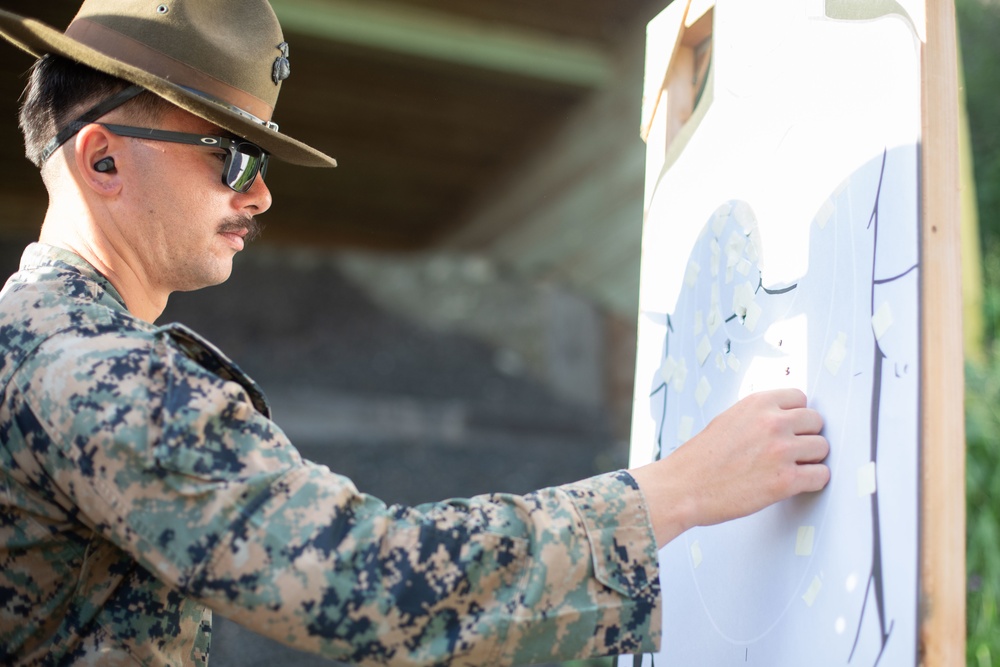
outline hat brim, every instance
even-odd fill
[[[177,106],[260,146],[274,157],[285,162],[310,167],[336,167],[337,163],[335,159],[295,139],[252,121],[226,108],[146,71],[110,57],[65,35],[61,32],[37,20],[0,10],[0,35],[19,48],[36,57],[50,53],[64,57],[140,86]]]

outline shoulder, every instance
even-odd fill
[[[31,404],[46,406],[49,414],[65,411],[67,419],[78,421],[81,414],[93,414],[102,419],[122,405],[135,414],[144,413],[152,419],[175,419],[186,411],[210,414],[255,412],[270,418],[269,406],[259,386],[215,347],[186,328],[176,325],[159,326],[99,325],[90,324],[70,324],[50,333],[24,358],[12,379]]]
[[[68,277],[63,289],[54,289],[50,283],[23,283],[8,285],[0,299],[0,351],[3,357],[0,363],[0,386],[5,385],[13,375],[38,365],[57,361],[74,362],[84,367],[94,359],[94,355],[115,355],[139,348],[149,348],[155,339],[153,327],[133,316],[128,311],[105,302],[86,280],[75,281]],[[42,347],[46,353],[39,358]]]
[[[23,386],[34,385],[39,389],[64,395],[112,383],[118,386],[122,398],[149,385],[159,370],[166,373],[220,375],[195,355],[199,339],[193,332],[188,336],[179,335],[175,325],[160,327],[139,319],[103,291],[97,283],[68,270],[56,280],[50,279],[38,283],[24,282],[8,284],[0,299],[0,388],[13,380]],[[203,347],[215,350],[206,341]]]

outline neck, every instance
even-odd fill
[[[114,225],[100,225],[93,214],[86,206],[68,205],[51,202],[38,241],[73,252],[88,262],[110,282],[125,301],[126,306],[131,313],[142,320],[152,323],[163,313],[170,291],[157,289],[141,269],[142,265],[122,238],[113,238],[102,230],[115,229]]]

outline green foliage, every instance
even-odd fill
[[[984,281],[983,302],[983,314],[986,325],[985,337],[986,341],[997,341],[1000,337],[1000,239],[994,239],[989,246],[984,246],[982,265]]]
[[[987,275],[987,287],[998,287],[1000,278],[1000,122],[1000,38],[1000,4],[994,0],[956,0],[955,5],[965,83],[965,90],[973,157],[981,240],[987,264],[984,269],[993,275]],[[987,339],[997,339],[1000,335],[1000,293],[995,289],[987,295],[984,313]]]
[[[1000,436],[1000,350],[994,348],[990,362],[984,367],[970,366],[967,370],[966,412],[967,446],[967,562],[969,586],[967,596],[967,664],[971,667],[989,667],[1000,664],[1000,617],[997,610],[1000,597],[1000,503],[1000,448],[997,441]]]
[[[1000,4],[995,0],[955,0],[973,157],[981,240],[983,250],[985,339],[991,351],[984,366],[969,366],[966,378],[967,482],[967,560],[968,580],[967,603],[967,666],[972,667],[990,667],[1000,664],[1000,501],[1000,372],[1000,122]]]

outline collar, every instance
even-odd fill
[[[36,242],[27,246],[22,255],[20,266],[20,273],[31,273],[41,277],[47,275],[54,277],[62,273],[68,272],[80,275],[84,278],[96,284],[100,291],[105,293],[116,304],[123,310],[128,311],[125,301],[108,279],[101,274],[95,267],[78,255],[70,251],[50,245]],[[102,297],[95,291],[94,297]]]

